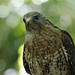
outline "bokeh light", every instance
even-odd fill
[[[19,16],[18,16],[15,14],[11,14],[7,17],[6,21],[8,25],[8,26],[13,27],[19,24]]]
[[[11,68],[12,69],[7,69],[4,73],[4,75],[18,75],[17,71],[16,70]]]
[[[39,5],[48,1],[49,0],[32,0],[33,3],[37,5]]]
[[[11,0],[11,2],[15,7],[19,7],[23,5],[24,4],[24,0]]]
[[[49,1],[47,0],[38,0],[42,3]]]
[[[67,27],[70,26],[72,22],[72,18],[70,14],[66,13],[64,14],[60,17],[60,23],[63,27]]]
[[[19,72],[19,75],[29,75],[28,72],[27,74],[24,68],[25,67],[22,67]]]
[[[75,9],[75,0],[66,0],[67,4],[71,7],[73,8],[71,9]]]
[[[29,5],[25,4],[23,5],[18,9],[17,13],[21,16],[23,17],[26,13],[32,11],[31,7]]]
[[[4,5],[0,5],[0,18],[4,18],[7,17],[10,11],[8,7]]]

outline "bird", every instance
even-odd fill
[[[45,16],[38,12],[29,12],[23,16],[23,20],[25,24],[26,31],[25,36],[24,48],[23,55],[23,64],[25,69],[28,74],[33,75],[75,75],[75,63],[74,54],[75,50],[74,43],[72,38],[68,32],[59,28],[53,24],[50,20],[48,20]]]

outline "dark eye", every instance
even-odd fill
[[[38,20],[39,18],[39,16],[37,15],[35,15],[33,16],[34,20]]]

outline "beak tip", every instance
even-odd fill
[[[26,21],[25,18],[23,18],[23,20],[25,24],[26,28],[28,28],[30,24],[30,20],[29,17]]]
[[[27,23],[28,27],[30,24],[29,20]]]

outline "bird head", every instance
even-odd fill
[[[45,17],[41,14],[37,12],[30,12],[26,14],[25,14],[23,18],[23,20],[25,24],[26,30],[29,31],[33,30],[37,30],[41,27],[45,25]]]

